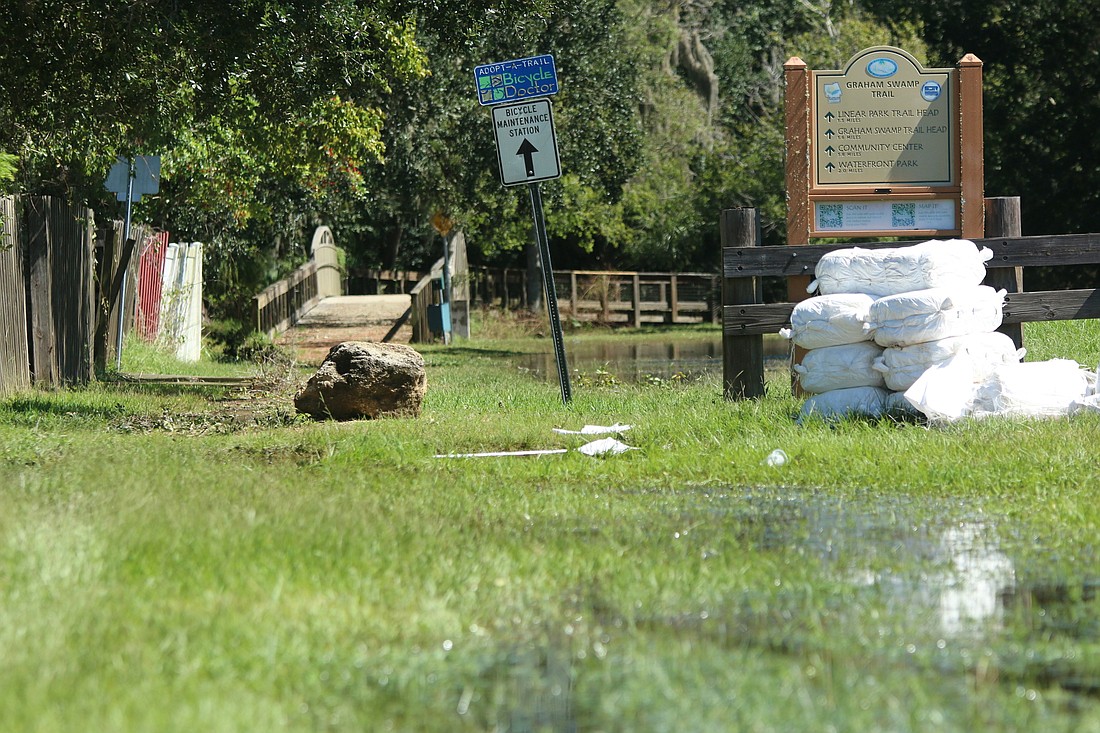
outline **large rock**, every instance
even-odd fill
[[[319,419],[330,418],[340,420],[385,417],[415,417],[419,415],[426,388],[425,364],[421,355],[410,347],[398,344],[348,341],[338,344],[331,349],[319,369],[294,398],[296,410]]]

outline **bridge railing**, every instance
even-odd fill
[[[253,298],[256,330],[272,338],[294,326],[322,298],[341,295],[343,291],[340,255],[329,227],[321,226],[315,230],[311,246],[311,259],[282,280],[270,285]]]
[[[318,269],[317,263],[311,260],[283,279],[269,286],[253,298],[256,321],[256,330],[272,338],[296,324],[300,318],[320,300],[317,277]]]

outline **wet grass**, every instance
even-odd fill
[[[282,413],[219,430],[239,393],[99,383],[85,390],[9,396],[0,407],[0,729],[27,731],[278,731],[282,730],[523,731],[1100,731],[1100,509],[1096,503],[1098,415],[1043,421],[985,421],[932,429],[912,423],[793,424],[798,405],[781,376],[770,380],[767,400],[734,404],[722,400],[717,382],[587,385],[564,407],[554,386],[519,373],[510,356],[538,347],[513,339],[425,349],[430,391],[420,419],[334,424],[294,420]],[[575,447],[584,441],[551,430],[617,422],[635,425],[621,439],[641,450],[599,460],[575,452],[538,458],[436,459],[436,453]],[[1032,358],[1072,357],[1092,366],[1100,354],[1100,326],[1050,323],[1028,333]],[[770,467],[762,460],[775,447],[788,452],[787,465]]]

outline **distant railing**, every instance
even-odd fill
[[[256,330],[272,338],[297,324],[303,315],[315,306],[322,298],[343,295],[342,269],[339,263],[339,254],[331,230],[326,226],[319,226],[314,233],[311,248],[311,259],[285,278],[269,286],[253,298]]]
[[[411,294],[412,290],[428,273],[419,271],[403,270],[358,269],[350,271],[348,289],[349,293],[369,295],[394,294]]]
[[[674,273],[619,271],[555,271],[554,278],[559,310],[563,316],[578,320],[624,325],[718,323],[720,314],[720,276],[708,273]],[[471,290],[476,302],[506,308],[524,308],[527,302],[526,270],[495,268],[471,268]]]
[[[296,324],[303,314],[313,307],[319,301],[317,276],[318,268],[317,263],[311,260],[283,279],[269,286],[253,298],[257,330],[272,338]]]

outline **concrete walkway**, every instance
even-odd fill
[[[310,364],[320,364],[331,347],[344,341],[383,341],[410,307],[412,299],[407,295],[363,295],[359,296],[336,296],[322,299],[316,306],[304,315],[297,325],[277,338],[277,343],[296,352],[298,361]],[[389,341],[393,343],[408,343],[411,336],[411,328],[407,320],[393,334]]]

